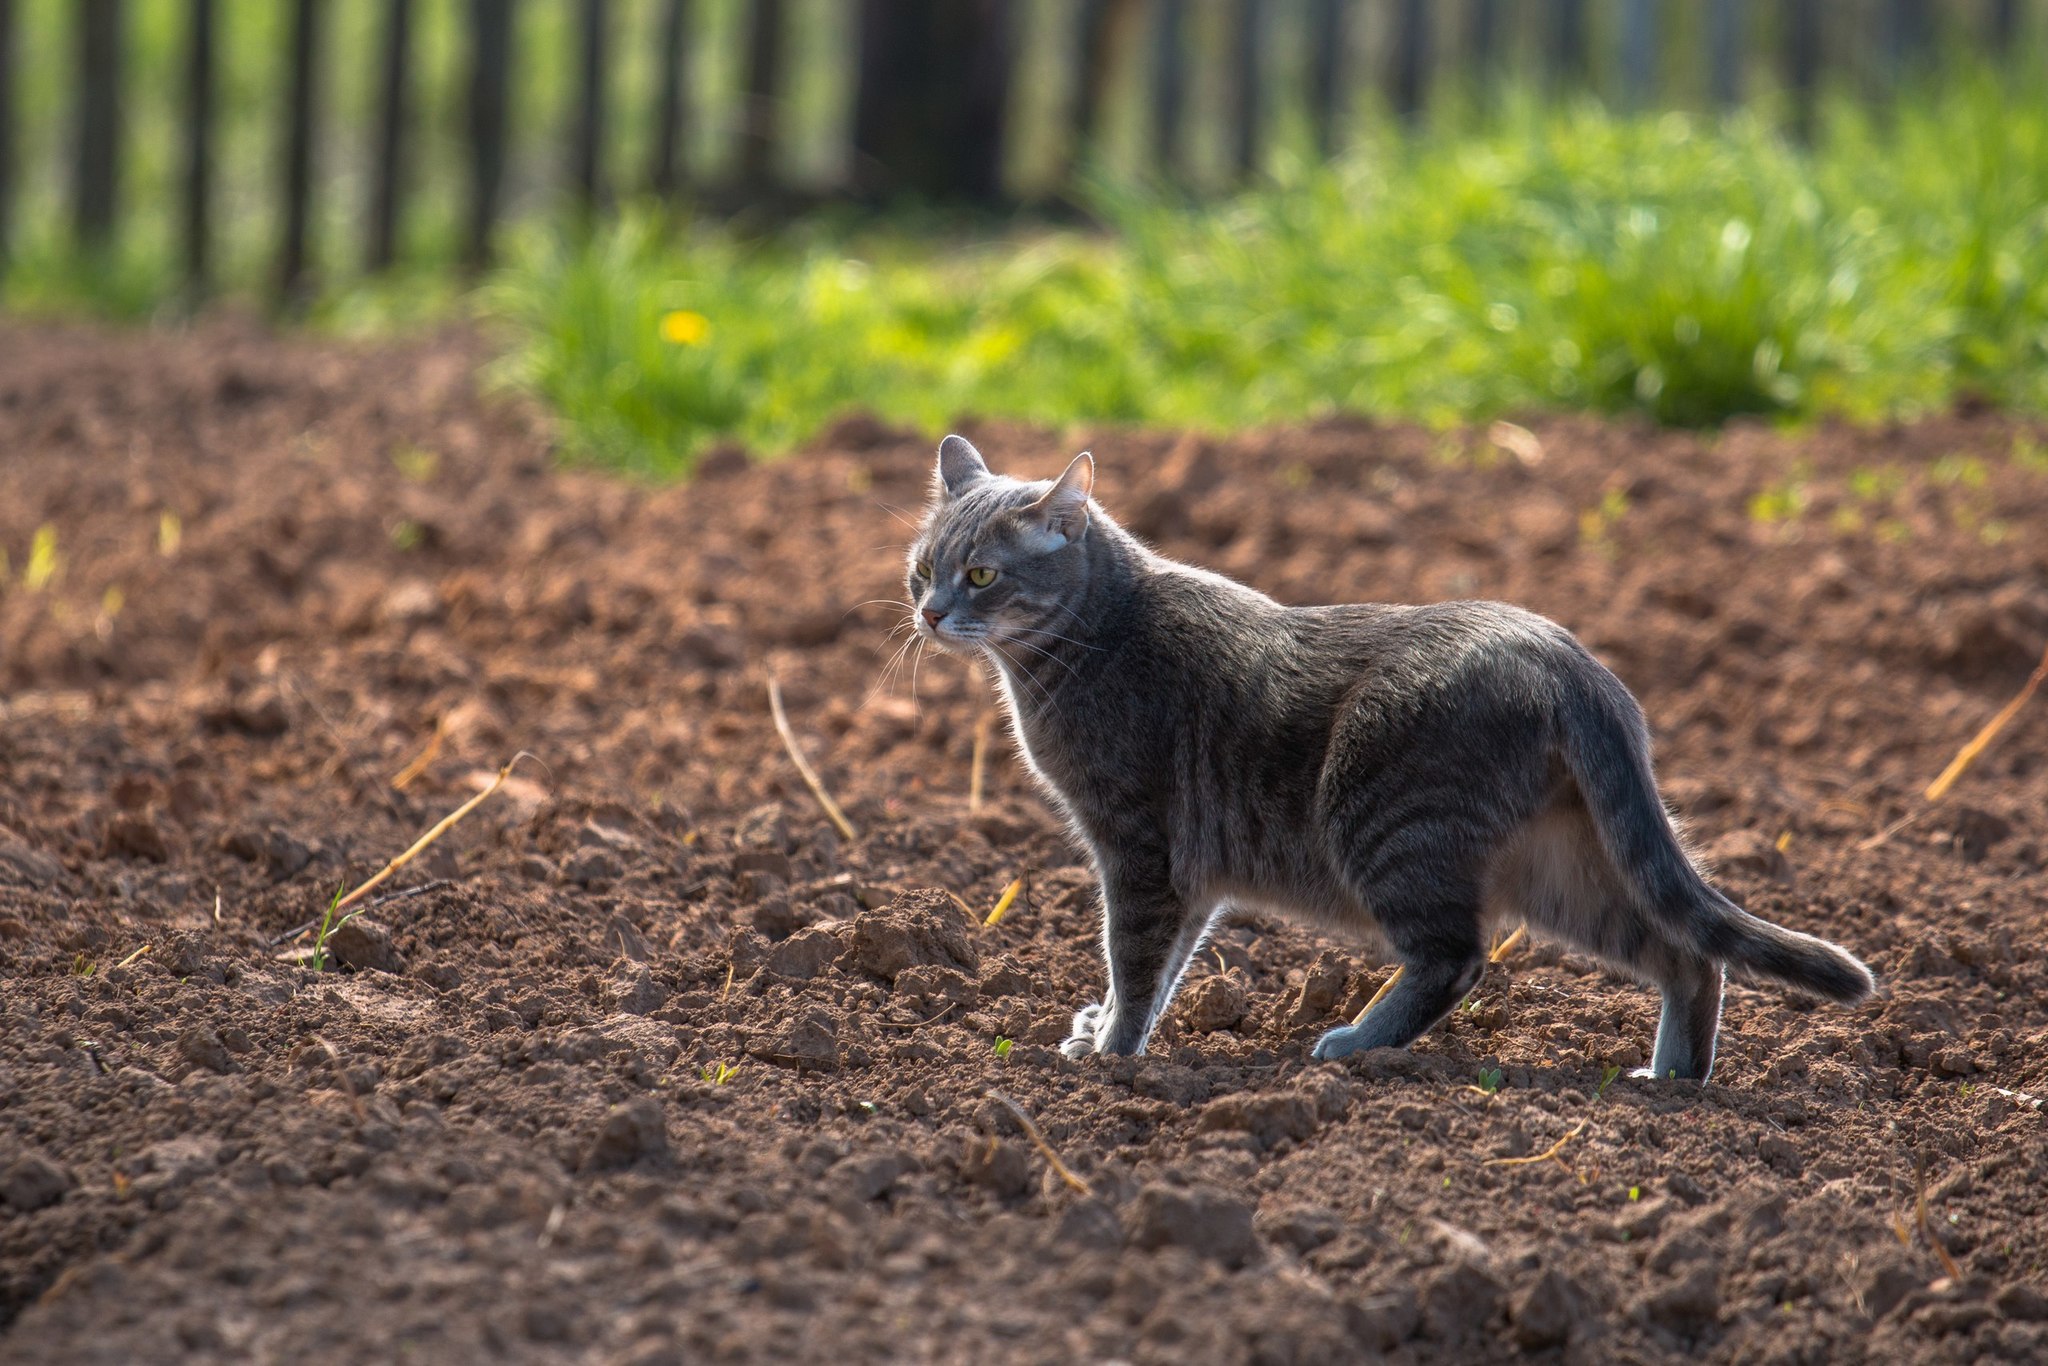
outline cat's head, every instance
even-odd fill
[[[1090,454],[1078,455],[1057,480],[1028,482],[992,473],[972,444],[957,435],[946,437],[940,446],[925,518],[907,558],[906,588],[918,633],[943,648],[965,652],[1008,641],[1028,644],[1048,634],[1065,634],[1056,619],[1067,616],[1084,574],[1083,548],[1090,526],[1094,467]]]

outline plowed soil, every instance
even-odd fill
[[[1000,466],[1041,475],[1092,443],[1106,504],[1161,547],[1296,601],[1507,597],[1563,620],[1637,689],[1655,726],[1667,790],[1732,893],[1763,915],[1844,941],[1880,973],[1881,997],[1854,1011],[1736,986],[1711,1085],[1634,1081],[1656,1020],[1653,994],[1547,945],[1519,947],[1414,1051],[1311,1064],[1308,1043],[1367,999],[1388,970],[1362,949],[1262,919],[1224,929],[1144,1059],[1064,1061],[1052,1047],[1100,985],[1092,878],[993,730],[983,805],[969,805],[970,766],[991,690],[965,662],[930,657],[885,679],[906,532],[936,437],[849,418],[809,450],[766,465],[719,451],[692,486],[654,489],[554,468],[544,420],[475,386],[483,347],[466,337],[363,350],[221,324],[186,335],[0,331],[0,1357],[23,1361],[1312,1361],[1671,1360],[1840,1362],[2048,1358],[2048,1044],[2047,699],[2037,699],[1934,807],[1921,789],[2024,680],[2048,639],[2048,465],[2034,431],[1987,413],[1892,428],[1675,434],[1581,420],[1540,423],[1518,457],[1485,438],[1347,421],[1228,437],[967,427]],[[523,751],[507,787],[382,888],[314,972],[305,925]],[[774,674],[799,739],[858,830],[836,836],[781,749],[764,694]],[[1071,1183],[1034,1146],[1003,1097],[1032,1117]],[[1017,877],[1025,886],[997,925],[979,923]]]

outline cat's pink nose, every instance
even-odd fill
[[[928,625],[935,629],[943,618],[946,613],[930,608],[921,609],[923,617]]]

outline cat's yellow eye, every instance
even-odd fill
[[[929,562],[924,560],[918,560],[914,566],[914,575],[921,579],[928,579],[932,576]]]
[[[976,587],[985,587],[994,582],[998,576],[998,572],[995,568],[983,567],[972,567],[967,572],[967,576],[971,584]]]

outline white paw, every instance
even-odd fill
[[[1105,1034],[1110,1018],[1103,1003],[1092,1003],[1085,1006],[1074,1015],[1070,1029],[1070,1035],[1060,1046],[1061,1053],[1069,1058],[1081,1058],[1099,1051],[1100,1043]]]
[[[1068,1038],[1059,1045],[1059,1051],[1068,1059],[1078,1059],[1092,1055],[1095,1051],[1095,1042],[1092,1036],[1086,1037],[1074,1036]]]

